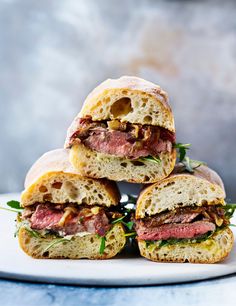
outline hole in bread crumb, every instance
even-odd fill
[[[135,166],[144,166],[144,163],[139,161],[131,161],[131,163]]]
[[[124,91],[123,89],[122,94],[126,95],[128,93],[125,89]]]
[[[91,244],[92,243],[94,243],[94,238],[92,236],[90,239]]]
[[[98,194],[98,197],[102,200],[103,200],[103,196],[100,194]]]
[[[78,197],[78,191],[77,187],[73,185],[70,181],[66,181],[65,184],[65,189],[69,197],[74,200]]]
[[[43,253],[42,256],[44,257],[48,257],[49,256],[49,252],[47,251]]]
[[[129,113],[133,110],[132,105],[131,107],[131,102],[130,98],[126,97],[125,97],[118,100],[112,104],[110,111],[114,118],[127,115]]]
[[[46,193],[43,197],[43,201],[51,201],[52,200],[52,196],[49,192],[47,195]]]
[[[39,191],[42,193],[44,193],[48,191],[46,186],[43,185],[39,187]]]
[[[60,182],[55,182],[52,184],[52,188],[57,189],[61,189],[62,185],[62,183]]]
[[[144,123],[150,124],[152,121],[152,117],[148,115],[146,115],[143,120],[144,120]]]
[[[124,162],[120,164],[122,167],[127,167],[127,163]]]
[[[171,186],[175,184],[175,182],[171,182],[167,183],[164,187]]]
[[[146,103],[148,100],[147,98],[142,98],[142,101]]]
[[[144,176],[144,182],[148,182],[149,181],[149,177],[148,176]]]

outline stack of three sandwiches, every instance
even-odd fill
[[[229,227],[230,214],[226,211],[224,186],[219,176],[205,165],[199,164],[192,166],[189,160],[184,157],[183,148],[178,155],[175,148],[181,148],[176,143],[174,119],[168,100],[167,94],[157,85],[135,77],[123,77],[119,79],[105,81],[90,93],[84,103],[82,109],[69,128],[64,148],[46,153],[33,165],[26,177],[25,188],[21,198],[21,205],[24,209],[18,220],[18,230],[20,245],[26,253],[36,258],[82,258],[99,259],[112,258],[124,248],[128,234],[125,231],[133,226],[141,255],[154,261],[176,262],[213,263],[223,260],[229,253],[233,244],[233,235]],[[115,181],[126,181],[132,183],[144,184],[144,188],[138,197],[135,213],[129,221],[120,206],[120,194]],[[176,164],[176,155],[181,162]]]

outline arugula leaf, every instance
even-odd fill
[[[123,216],[119,218],[118,218],[111,222],[113,224],[119,223],[119,222],[123,224],[125,226],[130,230],[131,230],[134,224],[134,222],[132,221],[126,222],[122,220],[127,216]]]
[[[183,159],[184,161],[184,159],[186,155],[186,150],[189,150],[191,145],[192,144],[188,144],[176,143],[175,145],[174,143],[174,148],[178,149],[179,153],[178,155],[180,163]]]
[[[8,211],[17,213],[21,213],[21,211],[20,210],[16,210],[3,207],[0,206],[0,209]]]
[[[179,162],[182,163],[183,167],[183,169],[179,169],[180,173],[182,171],[187,171],[191,173],[194,173],[194,170],[202,165],[206,165],[207,164],[201,161],[190,159],[190,158],[186,156],[186,151],[190,149],[191,144],[187,144],[177,143],[175,145],[174,143],[174,148],[178,149],[179,152],[178,153]]]
[[[159,164],[161,163],[161,160],[159,156],[155,157],[150,155],[148,156],[139,158],[138,160],[143,161],[148,161]]]
[[[100,246],[99,253],[102,254],[103,254],[106,246],[106,237],[100,237]]]
[[[27,227],[25,227],[25,229],[32,237],[39,238],[41,237],[39,233],[38,232]]]
[[[121,216],[123,217],[120,217],[112,221],[111,223],[114,224],[121,222],[125,217],[126,216]]]
[[[145,243],[147,248],[151,245],[155,243],[155,241],[150,240],[146,240]]]
[[[122,223],[130,230],[132,230],[134,223],[133,221],[130,221],[126,223]]]
[[[9,207],[11,208],[0,207],[0,209],[13,212],[18,213],[19,213],[24,209],[20,206],[20,202],[18,201],[12,200],[10,201],[9,201],[6,203],[8,207]]]
[[[184,157],[184,159],[180,162],[182,163],[184,167],[183,171],[188,171],[189,173],[193,173],[195,172],[193,171],[202,165],[206,165],[206,163],[201,161],[191,159],[188,157]]]
[[[48,251],[49,249],[56,245],[61,243],[70,241],[70,239],[66,238],[58,238],[60,239],[56,239],[51,242],[44,250],[44,252]]]
[[[236,204],[232,203],[229,203],[224,206],[221,207],[225,210],[225,215],[228,219],[232,218],[233,215],[236,209]]]
[[[15,200],[10,200],[12,201],[9,201],[5,204],[8,204],[6,205],[14,209],[20,210],[24,209],[20,206],[20,202]]]
[[[185,166],[185,170],[191,173],[195,172],[194,171],[191,164],[190,159],[189,157],[185,157],[182,161],[183,165]]]

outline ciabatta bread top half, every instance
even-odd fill
[[[22,194],[21,199],[21,203],[22,207],[31,205],[38,202],[40,203],[49,202],[57,204],[68,203],[72,203],[92,205],[102,205],[107,207],[118,204],[120,199],[120,194],[115,182],[112,182],[105,179],[93,179],[82,176],[80,173],[73,168],[69,161],[69,150],[63,149],[58,149],[46,153],[35,162],[27,174],[25,182],[25,189]]]
[[[223,182],[217,173],[213,170],[203,165],[195,169],[194,173],[192,174],[186,172],[178,173],[178,164],[172,174],[168,177],[143,189],[138,198],[136,212],[136,218],[138,219],[157,214],[167,210],[173,210],[180,207],[210,205],[225,204],[225,192]]]
[[[118,79],[109,79],[105,81],[98,86],[89,94],[84,103],[82,109],[72,123],[67,133],[67,138],[65,143],[65,147],[68,147],[70,142],[70,137],[77,131],[79,119],[89,116],[95,121],[112,120],[117,119],[123,122],[129,122],[143,125],[147,124],[162,127],[172,132],[175,132],[174,118],[169,103],[168,95],[157,85],[143,79],[131,76],[124,76]]]

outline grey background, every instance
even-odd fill
[[[66,130],[73,118],[80,109],[82,103],[89,91],[106,78],[124,75],[137,75],[159,84],[168,92],[175,115],[178,141],[192,143],[191,157],[205,161],[222,175],[225,182],[229,198],[236,200],[235,182],[236,178],[235,138],[236,120],[236,1],[206,1],[104,0],[34,0],[0,0],[0,116],[1,128],[0,139],[1,143],[0,156],[0,192],[21,191],[26,172],[33,162],[44,152],[62,146],[64,141]]]

